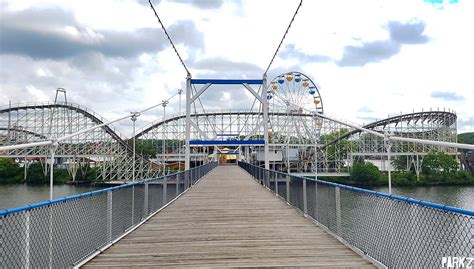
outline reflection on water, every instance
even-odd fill
[[[474,186],[430,186],[428,187],[396,187],[392,188],[392,193],[396,195],[407,197],[420,200],[427,201],[444,205],[452,206],[465,209],[474,210]],[[377,187],[373,190],[381,192],[388,193],[388,187]]]
[[[49,185],[36,185],[16,184],[14,185],[0,185],[0,210],[17,207],[24,205],[32,204],[44,201],[49,200]],[[80,186],[66,185],[54,185],[54,197],[55,199],[100,189],[102,188],[100,187]]]

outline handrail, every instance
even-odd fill
[[[290,176],[299,180],[305,180],[324,184],[328,185],[358,192],[365,193],[378,196],[401,201],[413,204],[416,204],[437,209],[463,214],[474,216],[474,211],[435,203],[401,196],[374,191],[342,184],[316,179],[296,175],[292,175],[278,171],[274,170],[267,170],[258,166],[249,163],[241,162],[248,165],[261,169],[282,175],[286,175]]]
[[[0,211],[0,229],[2,243],[1,248],[5,253],[0,260],[0,268],[46,267],[51,268],[61,268],[78,267],[109,247],[144,223],[150,218],[184,194],[196,184],[209,172],[218,165],[215,161],[185,171],[123,185],[47,201]],[[80,232],[88,228],[87,234]],[[152,183],[159,180],[158,184]]]
[[[0,210],[0,217],[19,212],[55,204],[67,201],[85,197],[94,195],[106,192],[120,189],[138,185],[142,185],[147,182],[159,180],[163,180],[164,178],[173,177],[184,172],[179,172],[156,177],[147,179],[140,181],[124,184],[117,186],[102,189],[83,193],[65,197],[36,203],[29,205],[25,205],[13,208],[8,209]],[[202,166],[198,166],[185,171],[194,171]]]
[[[285,174],[280,172],[266,169],[247,163],[239,162],[239,166],[246,170],[260,184],[313,220],[356,252],[382,267],[397,268],[431,268],[438,267],[442,257],[452,256],[467,257],[472,256],[472,240],[474,233],[472,226],[474,215],[473,211],[404,197],[377,192],[326,181]],[[278,185],[285,182],[287,187]]]

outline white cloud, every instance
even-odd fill
[[[269,74],[279,73],[296,67],[320,85],[326,112],[360,123],[369,118],[385,118],[388,114],[453,105],[439,98],[431,98],[432,92],[454,92],[463,97],[454,107],[459,117],[460,132],[472,131],[472,125],[468,124],[473,115],[474,89],[471,67],[474,60],[474,39],[470,38],[471,27],[474,23],[474,1],[463,1],[440,10],[420,0],[380,1],[367,0],[363,1],[334,0],[325,2],[305,1],[283,45],[294,44],[294,51],[289,58],[277,57]],[[41,101],[53,98],[56,87],[68,88],[68,99],[88,106],[109,119],[127,112],[153,105],[175,93],[178,88],[184,88],[185,72],[170,46],[161,51],[157,43],[157,52],[144,51],[128,59],[115,55],[76,56],[70,59],[52,60],[36,60],[22,56],[2,55],[0,74],[3,104],[10,99],[14,101]],[[194,75],[233,76],[261,76],[276,48],[298,3],[290,0],[224,1],[220,8],[204,8],[163,0],[155,5],[167,28],[185,20],[191,20],[203,37],[203,48],[196,48],[179,42],[178,49]],[[33,7],[41,8],[56,7],[70,12],[81,28],[76,25],[40,25],[46,31],[61,31],[73,39],[85,42],[99,42],[105,38],[101,33],[113,31],[136,31],[143,28],[157,29],[159,34],[163,34],[150,8],[132,0],[121,1],[109,0],[97,1],[53,0],[29,1],[8,1],[4,12],[23,10]],[[330,61],[307,61],[307,55],[319,55],[326,59],[342,59],[346,47],[390,38],[389,21],[406,23],[414,18],[427,24],[424,33],[430,39],[426,43],[415,45],[406,44],[393,51],[390,57],[378,62],[354,67],[341,67]],[[167,109],[170,113],[178,111],[176,98]],[[155,111],[145,121],[158,120],[161,111]],[[15,74],[7,68],[14,70],[24,70],[24,74]],[[235,96],[222,93],[223,100]],[[199,68],[198,63],[207,63],[205,68]]]
[[[32,85],[28,85],[27,84],[26,89],[30,95],[32,95],[36,101],[37,100],[39,102],[45,102],[50,101],[50,99],[44,92],[39,89],[36,88]]]
[[[47,69],[39,68],[36,71],[36,75],[39,77],[52,77],[53,75],[51,71]]]

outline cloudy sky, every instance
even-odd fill
[[[452,109],[457,112],[459,132],[474,131],[474,86],[473,65],[474,61],[472,29],[474,22],[474,1],[462,0],[405,0],[382,1],[368,0],[350,1],[346,0],[310,1],[306,0],[303,5],[269,73],[269,79],[286,71],[300,71],[312,78],[320,87],[326,113],[361,124],[404,112],[438,109]],[[86,106],[109,119],[159,103],[184,87],[186,74],[165,37],[146,0],[71,0],[15,1],[3,0],[0,5],[0,106],[11,103],[53,101],[56,88],[66,88],[68,101]],[[182,55],[194,78],[261,78],[299,1],[251,0],[154,0],[155,7]],[[244,108],[251,106],[252,98],[241,89],[219,89],[203,97],[209,108]],[[139,125],[161,118],[162,109],[157,109],[142,117]],[[167,112],[178,112],[176,97],[167,108]],[[129,122],[121,124],[122,129],[128,126]]]

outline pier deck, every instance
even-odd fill
[[[317,267],[343,267],[374,268],[372,264],[333,237],[307,218],[253,180],[250,175],[237,166],[221,166],[214,169],[189,191],[134,231],[85,265],[85,267],[135,267],[139,266],[154,267],[256,267],[306,266]]]

